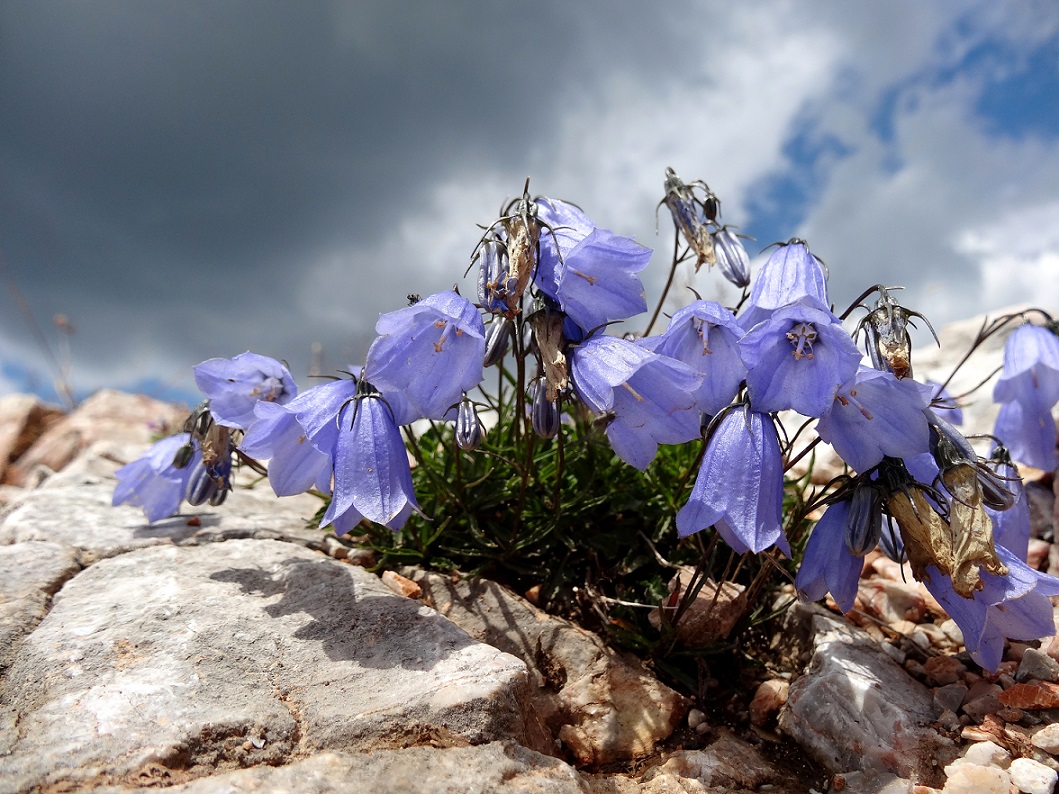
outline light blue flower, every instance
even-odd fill
[[[807,298],[824,309],[829,306],[826,269],[818,258],[812,255],[803,241],[793,240],[788,243],[778,246],[762,267],[753,283],[747,304],[740,316],[741,325],[748,330],[758,323],[768,318],[774,311]]]
[[[863,564],[863,557],[854,555],[845,542],[850,512],[851,500],[845,499],[829,506],[814,528],[805,549],[804,555],[796,577],[795,586],[802,599],[809,601],[820,600],[830,591],[841,611],[846,612],[853,608]]]
[[[268,475],[270,484],[277,496],[286,496],[302,493],[315,486],[322,493],[330,493],[331,457],[310,443],[306,429],[299,423],[297,411],[317,394],[310,387],[288,405],[260,402],[255,408],[256,420],[239,444],[239,449],[248,456],[261,460],[268,460]],[[337,406],[332,421],[337,414]]]
[[[864,472],[882,461],[884,456],[902,458],[930,451],[929,442],[929,426],[924,412],[930,401],[930,388],[909,379],[898,380],[891,372],[861,366],[854,378],[838,389],[832,404],[820,417],[817,427],[818,435],[831,445],[845,462],[857,472]]]
[[[381,316],[376,327],[379,336],[369,348],[363,376],[388,398],[393,392],[402,395],[421,417],[433,419],[454,418],[456,407],[464,393],[472,391],[482,380],[485,349],[484,325],[480,314],[472,303],[452,290],[431,295],[410,306]]]
[[[622,460],[642,470],[646,468],[656,455],[658,444],[680,444],[700,435],[700,415],[694,396],[701,380],[688,366],[674,359],[656,354],[630,341],[608,336],[594,336],[572,348],[569,354],[572,384],[578,397],[593,411],[611,417],[605,431],[613,449]]]
[[[928,576],[924,584],[962,631],[965,645],[974,660],[987,670],[996,671],[1002,659],[1005,638],[1016,640],[1034,640],[1054,634],[1053,608],[1048,596],[1059,595],[1059,579],[1032,569],[1009,550],[999,545],[995,548],[998,556],[1009,572],[1004,576],[994,575],[983,569],[980,574],[984,586],[969,598],[963,598],[954,591],[950,579],[932,566],[927,568]]]
[[[396,531],[404,525],[413,511],[422,514],[415,497],[407,454],[402,438],[386,401],[362,381],[357,398],[346,403],[339,416],[339,430],[334,451],[334,492],[332,500],[321,522],[321,527],[333,524],[337,534],[344,534],[365,518]]]
[[[861,355],[855,344],[836,317],[827,310],[807,299],[803,302],[776,309],[769,317],[752,328],[740,341],[740,353],[747,370],[746,381],[751,403],[756,411],[770,412],[792,409],[808,417],[819,417],[834,404],[839,387],[851,380],[858,371]]]
[[[140,458],[120,468],[115,472],[118,482],[112,497],[112,505],[128,504],[142,508],[149,522],[153,523],[177,513],[184,498],[189,479],[194,471],[202,469],[202,453],[197,449],[183,468],[176,468],[173,461],[179,450],[190,442],[190,434],[182,433],[158,441]]]
[[[647,310],[643,284],[636,274],[648,264],[652,251],[629,238],[599,228],[577,208],[568,203],[540,197],[537,201],[539,218],[546,226],[540,237],[540,256],[535,282],[543,293],[558,303],[562,311],[586,333],[610,321],[623,320]]]
[[[733,401],[740,385],[746,376],[746,368],[740,356],[738,343],[744,332],[735,317],[728,309],[713,301],[699,300],[675,312],[664,334],[639,340],[641,345],[658,353],[683,362],[703,378],[694,398],[701,410],[712,417]]]
[[[709,439],[690,498],[677,515],[676,522],[679,535],[684,537],[712,526],[737,553],[759,552],[775,545],[789,555],[789,546],[782,530],[783,462],[776,429],[771,416],[757,411],[737,408],[724,413]]]
[[[297,395],[297,387],[287,368],[274,359],[247,351],[230,359],[220,358],[209,359],[194,367],[194,375],[197,386],[210,401],[210,411],[215,421],[222,426],[246,430],[255,419],[254,406],[259,401],[286,403]]]

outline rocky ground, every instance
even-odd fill
[[[181,792],[267,791],[696,793],[701,792],[1052,792],[1059,767],[1059,642],[1011,644],[996,676],[983,673],[964,653],[958,629],[905,570],[878,555],[868,556],[856,609],[844,616],[822,604],[790,608],[768,637],[767,665],[747,691],[719,693],[716,701],[693,702],[656,680],[635,658],[612,651],[597,637],[495,584],[409,569],[376,575],[365,570],[366,555],[304,523],[320,504],[308,496],[277,500],[265,486],[238,490],[221,509],[193,510],[150,527],[136,507],[110,507],[114,469],[143,453],[153,428],[180,421],[176,409],[143,397],[101,391],[66,417],[28,397],[0,398],[0,502],[0,792],[132,791],[162,787]],[[1051,474],[1036,473],[1030,489],[1037,535],[1031,551],[1042,568],[1059,563],[1052,539],[1055,506]]]

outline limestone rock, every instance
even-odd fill
[[[984,766],[968,763],[964,763],[955,766],[951,765],[945,769],[948,776],[942,794],[1010,794],[1011,779],[1009,773],[1005,770],[989,766]]]
[[[579,765],[596,765],[637,758],[650,753],[657,742],[671,734],[682,718],[686,707],[682,697],[645,672],[640,665],[609,649],[599,638],[564,620],[545,613],[499,585],[485,580],[466,580],[454,583],[448,576],[407,569],[403,572],[422,587],[425,601],[477,639],[522,659],[531,670],[534,705],[545,726],[557,737]]]
[[[53,471],[58,471],[94,442],[102,440],[146,445],[151,442],[153,433],[177,432],[187,413],[186,409],[140,395],[133,395],[111,390],[101,390],[87,399],[73,412],[53,423],[17,461],[9,467],[5,481],[19,486],[36,466],[44,466]]]
[[[394,594],[372,574],[292,544],[265,540],[233,540],[203,546],[142,548],[98,562],[68,581],[55,597],[51,611],[24,641],[0,686],[5,721],[0,727],[0,752],[6,752],[3,790],[86,785],[162,783],[177,773],[189,778],[240,766],[287,763],[292,757],[330,749],[373,749],[431,743],[447,746],[507,739],[532,747],[525,666],[517,659],[475,641],[427,607]]]
[[[166,788],[171,794],[237,794],[241,792],[288,792],[299,794],[328,794],[341,791],[369,792],[373,794],[406,794],[410,792],[429,792],[433,794],[465,794],[470,790],[506,794],[582,794],[587,790],[573,768],[559,760],[527,749],[511,741],[501,741],[474,747],[443,748],[431,747],[413,747],[362,754],[326,751],[281,767],[260,766],[229,772]],[[95,794],[118,794],[129,789],[108,788],[95,789]]]
[[[946,750],[943,739],[927,726],[934,718],[931,692],[901,669],[864,633],[818,607],[800,604],[788,611],[788,623],[803,624],[790,629],[793,633],[808,632],[812,649],[811,663],[805,673],[791,685],[787,707],[780,713],[779,728],[832,772],[886,770],[921,783],[929,783],[936,774],[932,763]]]
[[[62,411],[56,406],[47,405],[36,396],[16,394],[0,397],[0,481],[3,481],[9,464],[17,459],[62,415]]]
[[[8,667],[18,644],[44,617],[52,596],[64,582],[80,570],[74,548],[50,542],[32,542],[0,547],[0,675]]]

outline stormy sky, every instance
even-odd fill
[[[1025,300],[1059,313],[1059,7],[1055,2],[669,2],[289,2],[6,0],[0,10],[0,393],[35,391],[53,398],[54,370],[70,360],[69,380],[80,396],[105,386],[189,399],[192,364],[249,349],[286,360],[303,386],[315,342],[327,372],[363,361],[379,313],[404,306],[406,293],[474,286],[462,276],[481,230],[530,175],[532,192],[575,201],[600,224],[657,249],[644,278],[652,304],[666,276],[673,235],[671,221],[654,215],[667,165],[689,180],[704,178],[723,201],[723,219],[754,238],[752,253],[777,240],[801,236],[829,264],[831,299],[841,308],[873,283],[903,284],[905,303],[937,324]],[[705,272],[679,278],[707,296],[732,298]],[[65,314],[74,330],[64,335],[52,319]]]

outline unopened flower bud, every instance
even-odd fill
[[[508,269],[508,256],[505,244],[499,239],[492,238],[482,241],[479,250],[479,269],[477,285],[478,304],[486,311],[500,313],[506,309]]]
[[[458,406],[455,430],[455,438],[457,446],[461,449],[467,451],[472,451],[478,448],[483,439],[484,431],[474,403],[465,396]]]
[[[882,526],[881,495],[875,486],[863,483],[854,490],[847,519],[845,537],[846,546],[854,556],[863,556],[876,547],[880,539]]]
[[[538,383],[532,398],[531,421],[534,432],[542,438],[552,438],[558,433],[560,425],[560,413],[557,399],[553,401],[547,398],[547,390],[543,383]]]
[[[192,474],[188,482],[185,498],[188,503],[193,506],[200,506],[208,501],[213,502],[219,489],[216,480],[209,475],[205,467],[199,466]]]
[[[749,263],[749,258],[744,246],[738,236],[729,231],[727,227],[723,227],[713,235],[714,248],[718,265],[723,276],[738,288],[745,288],[750,284]]]
[[[484,362],[485,368],[500,362],[510,347],[512,322],[509,318],[495,318],[490,324],[486,336],[486,344]]]

